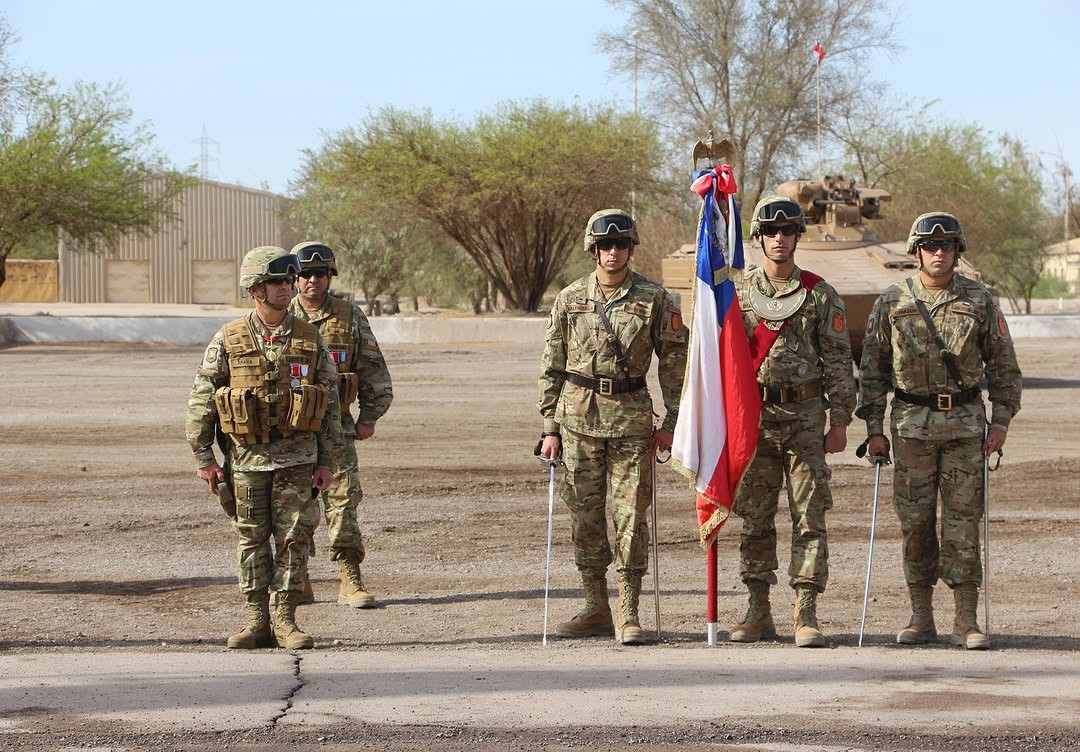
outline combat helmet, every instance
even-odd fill
[[[635,221],[628,213],[620,209],[605,209],[596,212],[591,216],[587,224],[584,237],[584,250],[588,253],[599,239],[609,238],[630,237],[632,247],[640,243]]]
[[[290,252],[297,257],[300,264],[301,270],[318,269],[326,269],[330,278],[338,273],[335,256],[333,252],[326,244],[315,241],[304,241],[294,246]]]
[[[917,247],[920,241],[932,237],[936,239],[956,239],[958,243],[957,250],[961,253],[966,250],[966,241],[961,225],[955,216],[946,212],[931,212],[920,215],[912,224],[907,243],[907,254],[916,255]]]
[[[300,264],[297,258],[284,249],[276,246],[260,246],[249,251],[245,256],[241,264],[239,283],[242,288],[247,289],[270,280],[287,278],[296,275],[300,270]]]
[[[782,221],[793,223],[798,226],[800,234],[806,232],[806,222],[804,214],[799,204],[790,198],[778,195],[772,195],[761,198],[754,209],[751,221],[751,237],[758,237],[761,233],[761,224],[766,223],[776,223]]]

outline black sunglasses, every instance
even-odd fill
[[[779,233],[786,237],[790,237],[796,234],[798,230],[797,224],[786,224],[782,225],[771,224],[760,226],[760,233],[765,236],[774,237]]]
[[[629,237],[619,237],[617,238],[597,240],[595,244],[596,248],[601,251],[610,251],[613,247],[619,250],[628,250],[631,246],[632,242]]]
[[[265,284],[280,285],[287,285],[291,286],[295,284],[296,280],[296,276],[292,274],[281,276],[269,277],[265,280]]]
[[[612,232],[626,233],[631,232],[634,228],[634,221],[631,217],[621,214],[613,214],[601,217],[595,220],[590,227],[591,234],[596,235],[606,235]]]
[[[922,250],[932,253],[940,251],[949,252],[957,250],[959,244],[955,239],[951,238],[942,239],[922,240],[918,242],[918,247]]]
[[[959,234],[961,231],[960,223],[954,217],[942,215],[932,215],[918,221],[915,228],[914,234],[918,236],[932,235],[936,233],[941,234]]]
[[[321,245],[306,246],[297,251],[296,255],[302,264],[308,263],[312,261],[333,262],[335,259],[334,253],[327,246]]]
[[[306,270],[303,270],[298,273],[301,278],[309,278],[313,277],[321,279],[328,276],[328,270],[324,269],[310,269]]]

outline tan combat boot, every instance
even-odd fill
[[[315,603],[315,596],[309,575],[306,571],[303,580],[305,586],[298,602],[301,605],[309,605]],[[271,605],[276,606],[279,593],[276,591],[271,594]]]
[[[619,599],[616,632],[616,640],[623,644],[632,645],[645,644],[645,637],[640,625],[638,615],[638,608],[641,585],[641,575],[634,575],[620,574],[618,581]]]
[[[580,638],[592,636],[611,636],[614,631],[609,603],[606,577],[593,575],[582,572],[585,600],[585,608],[569,621],[559,623],[556,627],[554,636],[562,638]]]
[[[826,645],[826,638],[819,629],[816,613],[816,600],[818,592],[815,586],[806,584],[796,586],[797,598],[794,611],[794,624],[795,646],[800,647],[822,647]]]
[[[978,589],[977,585],[972,583],[957,585],[953,590],[956,611],[953,632],[951,639],[954,644],[960,645],[970,650],[984,650],[990,647],[990,640],[979,628],[977,623]]]
[[[362,580],[359,557],[354,554],[350,554],[339,560],[340,580],[338,599],[338,604],[360,609],[373,608],[376,604],[376,598],[366,591]]]
[[[772,618],[769,597],[770,583],[759,580],[751,580],[746,582],[749,594],[749,607],[743,621],[735,625],[729,633],[729,640],[733,642],[751,643],[756,642],[764,636],[775,637],[775,626]]]
[[[229,636],[227,640],[227,647],[231,649],[253,649],[273,646],[269,609],[269,595],[267,590],[245,593],[248,623],[246,627],[240,631]]]
[[[937,637],[932,608],[933,587],[928,585],[909,585],[909,592],[912,608],[912,614],[909,624],[897,634],[896,643],[906,645],[917,645],[929,643]]]
[[[301,594],[294,592],[279,592],[273,616],[273,636],[277,646],[292,650],[313,648],[314,642],[312,636],[300,630],[295,621],[295,613]]]

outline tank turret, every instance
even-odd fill
[[[891,200],[891,194],[886,190],[875,188],[857,188],[855,182],[839,176],[825,176],[817,181],[803,179],[787,181],[779,185],[776,193],[798,202],[806,217],[807,230],[799,239],[795,259],[799,267],[817,273],[833,286],[844,299],[854,359],[859,360],[868,317],[875,300],[887,287],[915,273],[917,266],[916,259],[906,253],[906,241],[881,243],[866,221],[881,218],[882,204]],[[689,243],[662,260],[663,280],[669,291],[689,297],[694,271],[695,246]],[[743,248],[748,266],[761,265],[761,246],[748,239]],[[960,258],[960,271],[968,276],[979,276],[964,258]]]

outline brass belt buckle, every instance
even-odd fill
[[[953,394],[936,394],[936,409],[940,411],[949,411],[953,409],[952,400]]]
[[[598,377],[597,380],[598,387],[597,391],[602,395],[607,396],[611,396],[613,393],[613,381],[614,380],[602,377]]]

